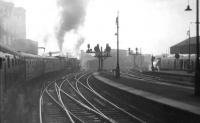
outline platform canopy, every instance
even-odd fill
[[[182,54],[189,54],[189,45],[190,47],[190,54],[196,54],[196,37],[191,37],[190,40],[190,46],[189,43],[189,38],[184,40],[184,41],[181,42],[170,47],[170,53],[173,54],[177,53]]]

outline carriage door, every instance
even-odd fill
[[[4,89],[4,85],[5,87],[4,83],[5,85],[5,59],[1,58],[0,59],[0,83],[1,95]]]
[[[0,107],[1,115],[4,109],[3,110],[4,105],[3,107],[4,101],[4,97],[5,87],[4,83],[5,85],[5,59],[4,59],[0,57],[0,100],[1,106]],[[2,120],[2,115],[1,118]]]
[[[4,92],[6,91],[6,84],[5,86],[6,82],[6,67],[7,63],[6,65],[6,59],[4,58],[0,58],[0,87],[1,85],[0,89],[5,91]]]

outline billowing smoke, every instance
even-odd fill
[[[74,50],[76,54],[76,56],[78,56],[81,45],[84,43],[85,39],[84,37],[80,37],[77,42],[74,48]]]
[[[60,49],[61,50],[62,50],[62,46],[64,41],[64,37],[67,32],[74,30],[74,32],[77,32],[78,28],[83,24],[85,18],[86,12],[86,8],[88,1],[89,0],[58,0],[57,2],[58,8],[59,6],[60,13],[59,24],[56,29],[56,37],[58,41],[58,45]]]
[[[46,46],[49,40],[49,36],[50,37],[47,33],[45,36],[44,34],[43,41],[44,45]]]

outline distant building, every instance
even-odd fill
[[[14,41],[12,41],[12,45],[7,46],[7,45],[0,44],[0,51],[6,52],[6,50],[3,50],[6,49],[11,51],[18,52],[22,52],[31,54],[38,55],[38,42],[30,40],[31,39],[18,39]],[[3,49],[1,48],[5,48]]]
[[[10,48],[11,50],[25,52],[25,53],[29,53],[37,55],[38,53],[38,43],[34,41],[27,39],[26,38],[26,22],[25,9],[21,7],[15,7],[13,3],[8,2],[0,1],[0,45]]]
[[[37,55],[38,55],[38,42],[30,40],[31,39],[18,39],[13,41],[11,46],[9,47],[12,49],[16,51],[19,51],[32,54]]]
[[[151,63],[151,55],[147,54],[137,55],[129,55],[128,51],[126,50],[124,50],[120,49],[119,52],[119,65],[121,70],[125,70],[135,68],[133,69],[146,70],[150,69],[148,67]],[[117,51],[116,49],[112,49],[111,52],[111,56],[113,57],[110,57],[104,60],[104,68],[107,69],[114,69],[116,68],[117,58]]]
[[[0,43],[6,45],[11,45],[11,42],[17,39],[25,39],[26,37],[26,24],[25,9],[20,7],[14,7],[14,4],[12,3],[0,1]]]
[[[132,56],[128,55],[128,51],[126,50],[124,50],[120,49],[119,52],[119,61],[120,69],[125,69],[132,68],[133,66],[133,60]],[[114,69],[116,68],[117,60],[117,51],[116,49],[112,49],[111,52],[111,56],[113,57],[109,57],[104,60],[104,68],[110,69]]]
[[[151,65],[151,55],[136,55],[138,56],[129,55],[127,50],[124,50],[120,49],[119,52],[119,62],[120,68],[121,70],[125,70],[133,68],[143,70],[148,70],[148,66]],[[83,69],[88,70],[98,70],[98,58],[96,57],[94,57],[82,51],[80,61],[81,59],[81,65]],[[109,70],[116,69],[117,57],[117,51],[116,49],[112,49],[111,52],[111,57],[108,57],[104,59],[104,61],[103,68]]]
[[[182,41],[181,42],[170,47],[170,54],[176,54],[174,53],[185,54],[189,54],[189,39],[184,39],[186,40]],[[190,54],[196,54],[196,37],[191,37],[190,40]]]
[[[88,68],[88,62],[91,61],[95,60],[95,58],[89,54],[85,52],[82,50],[81,49],[80,62],[81,68],[87,70]],[[96,69],[96,68],[95,67],[95,69]]]

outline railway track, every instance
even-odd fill
[[[143,81],[151,83],[164,85],[169,86],[174,86],[187,89],[193,90],[193,87],[192,86],[184,85],[176,83],[169,82],[169,80],[163,79],[164,78],[148,75],[146,75],[139,72],[133,71],[128,70],[130,71],[126,72],[121,72],[122,76],[131,78],[139,80],[143,80]]]
[[[58,98],[57,93],[53,86],[56,82],[62,81],[65,79],[63,78],[58,80],[57,80],[50,82],[49,82],[43,86],[42,90],[41,90],[39,103],[40,119],[40,123],[62,123],[66,122],[67,123],[71,123],[72,120],[70,115],[69,114],[69,113],[62,105],[59,100],[59,96]]]
[[[76,122],[85,123],[145,123],[145,121],[127,112],[123,109],[114,104],[100,95],[100,94],[93,90],[93,89],[89,84],[88,80],[91,76],[91,73],[79,73],[77,74],[72,74],[64,77],[60,79],[49,83],[45,85],[44,86],[41,92],[40,101],[40,123],[69,123],[78,123]]]
[[[159,77],[148,75],[143,74],[140,72],[136,71],[132,71],[128,70],[129,71],[124,71],[120,73],[124,76],[127,76],[138,79],[143,80],[154,80],[161,81],[165,81],[165,80]]]
[[[110,101],[106,99],[103,97],[98,93],[89,85],[88,80],[91,76],[89,76],[81,80],[78,80],[77,83],[77,87],[84,97],[85,98],[91,103],[93,104],[93,107],[96,107],[98,111],[99,111],[113,120],[120,123],[123,123],[128,122],[126,123],[133,122],[146,122],[136,116],[133,115],[127,112],[123,109],[114,104]],[[83,91],[86,89],[87,89],[87,91]]]

